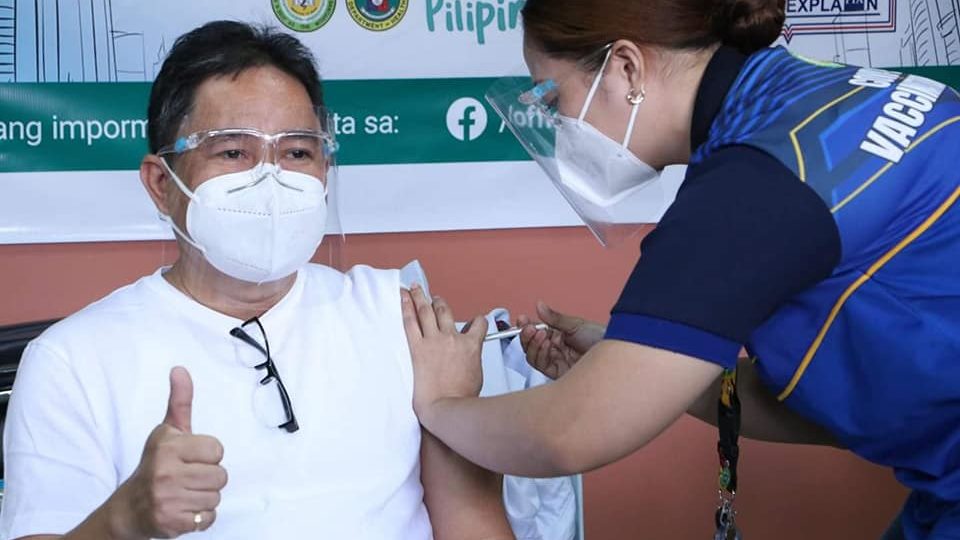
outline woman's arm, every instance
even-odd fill
[[[740,360],[737,377],[738,381],[737,390],[741,405],[741,435],[747,438],[769,442],[819,445],[842,447],[827,430],[799,415],[777,399],[763,384],[752,361]],[[717,426],[717,404],[720,392],[720,385],[718,381],[708,386],[706,390],[688,411],[693,416],[712,425]]]
[[[466,457],[487,468],[521,476],[560,476],[591,470],[625,457],[649,442],[680,417],[721,371],[719,367],[690,357],[625,342],[603,341],[593,349],[557,383],[494,398],[450,397],[435,401],[421,411],[424,426]]]
[[[476,398],[482,381],[479,352],[484,333],[479,321],[468,334],[457,333],[449,307],[437,297],[431,307],[419,288],[404,294],[403,308],[405,324],[414,359],[415,377],[415,406],[422,425],[460,455],[488,469],[521,476],[559,476],[590,470],[620,459],[646,444],[683,414],[719,375],[721,367],[691,357],[646,346],[616,341],[604,341],[591,349],[566,375],[553,384],[492,398]]]

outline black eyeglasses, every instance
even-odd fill
[[[258,363],[254,362],[251,366],[258,370],[266,370],[266,376],[258,383],[262,386],[272,383],[276,383],[285,415],[285,421],[277,427],[285,430],[290,433],[296,432],[299,428],[292,406],[290,398],[271,356],[269,346],[264,328],[257,317],[255,317],[243,323],[240,327],[233,328],[230,332],[231,335],[254,348],[265,357],[265,361]],[[255,339],[251,334],[258,335],[262,340]]]

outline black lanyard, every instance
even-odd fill
[[[737,490],[737,468],[739,456],[739,439],[741,419],[741,407],[737,392],[737,369],[724,370],[721,380],[721,394],[718,403],[718,421],[719,437],[717,448],[720,463],[719,478],[719,491],[720,501],[715,514],[716,531],[714,540],[740,540],[741,536],[735,524],[736,513],[733,506]]]

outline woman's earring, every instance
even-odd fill
[[[633,105],[638,105],[642,103],[645,99],[645,91],[641,88],[639,92],[634,89],[630,90],[627,95],[626,98],[629,103]]]

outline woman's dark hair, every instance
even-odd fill
[[[172,143],[183,120],[192,109],[197,88],[211,78],[237,75],[247,69],[266,66],[273,67],[293,77],[303,85],[315,106],[323,106],[322,89],[314,58],[310,50],[294,37],[268,27],[260,27],[232,21],[214,21],[206,24],[178,38],[173,46],[152,86],[148,110],[148,133],[150,152],[155,153],[161,148]]]
[[[785,0],[527,0],[522,12],[525,35],[536,46],[548,54],[576,61],[593,59],[597,65],[596,54],[603,46],[620,39],[672,49],[697,49],[720,43],[734,47],[748,55],[772,44],[780,34],[785,18]]]

